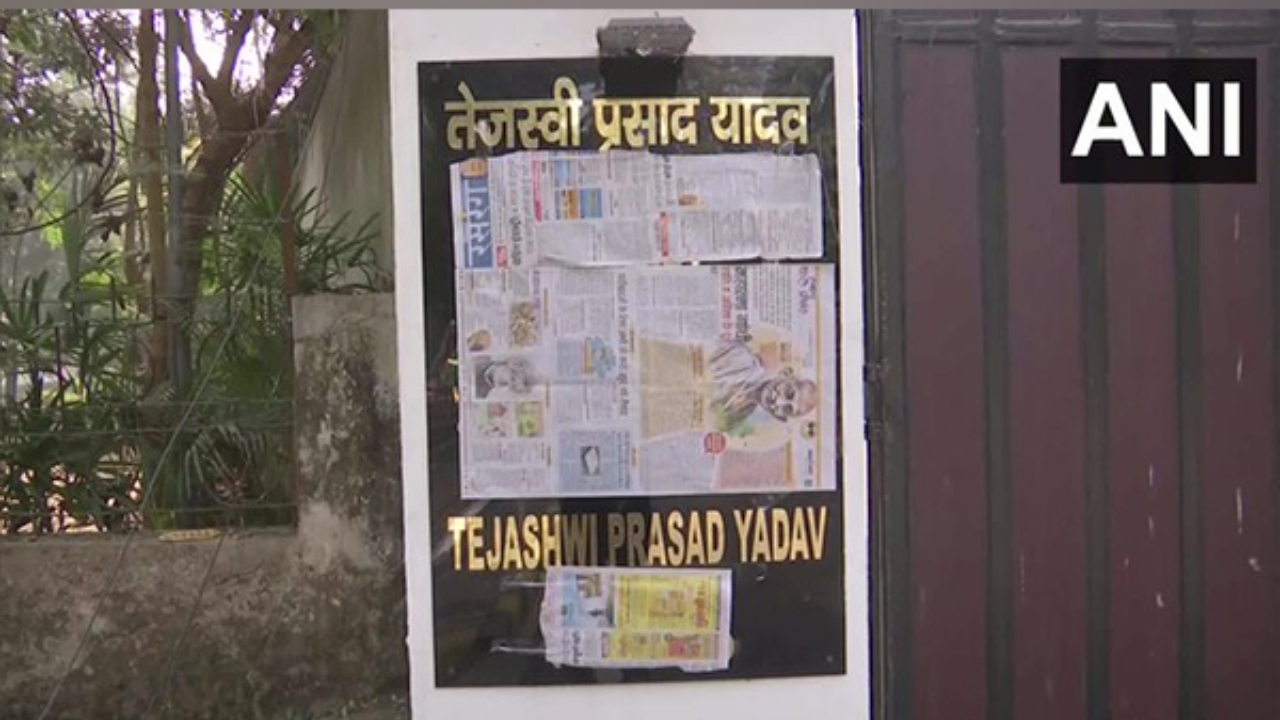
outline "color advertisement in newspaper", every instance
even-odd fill
[[[822,175],[816,156],[751,153],[676,156],[617,150],[610,153],[526,151],[489,159],[475,158],[451,166],[455,253],[458,267],[468,269],[503,269],[553,265],[579,267],[759,259],[814,258],[822,256]]]
[[[489,498],[787,492],[836,488],[836,332],[834,267],[815,263],[668,267],[511,269],[486,272],[458,270],[459,368],[462,497],[470,499]]]
[[[689,672],[706,672],[727,669],[733,648],[730,632],[732,588],[730,569],[686,570],[561,567],[548,569],[540,622],[548,662],[554,665],[593,668],[677,668]]]

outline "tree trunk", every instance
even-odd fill
[[[227,180],[245,144],[244,136],[230,133],[220,133],[204,140],[192,172],[184,178],[182,185],[182,207],[181,240],[174,249],[177,275],[174,279],[173,287],[180,317],[192,317],[199,291],[203,262],[202,244],[220,210]]]
[[[170,290],[168,279],[162,167],[160,156],[161,143],[158,101],[157,67],[158,45],[153,10],[143,9],[140,13],[140,24],[137,41],[139,60],[139,75],[136,113],[138,166],[143,174],[143,191],[146,203],[146,234],[149,245],[149,265],[151,273],[151,308],[154,321],[149,353],[149,392],[160,388],[168,378],[170,317],[166,304]]]
[[[189,25],[179,38],[194,74],[205,93],[213,116],[212,126],[201,131],[201,142],[194,168],[182,183],[182,207],[181,242],[174,248],[176,277],[171,279],[183,313],[192,312],[199,287],[203,260],[201,245],[219,211],[228,177],[257,133],[268,127],[282,89],[297,70],[313,40],[314,28],[307,20],[294,29],[288,18],[278,17],[270,21],[276,34],[263,62],[261,79],[256,87],[242,92],[236,92],[232,79],[235,62],[247,33],[252,27],[253,15],[243,14],[237,21],[237,27],[225,51],[223,64],[215,77],[201,60],[193,45]]]
[[[144,288],[144,275],[142,263],[144,253],[140,242],[139,223],[140,207],[137,178],[130,178],[127,185],[127,202],[123,230],[123,245],[122,262],[126,285],[126,291],[131,300],[139,304],[139,311],[147,313],[144,303],[146,295]]]
[[[275,139],[273,159],[274,163],[276,192],[279,205],[278,214],[280,224],[284,287],[288,311],[292,311],[292,301],[297,292],[297,234],[292,215],[293,192],[292,161],[286,134],[282,133]]]

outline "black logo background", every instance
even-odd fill
[[[1256,60],[1248,59],[1091,59],[1063,58],[1060,68],[1060,178],[1063,183],[1255,183],[1257,174],[1257,89]],[[1171,122],[1167,130],[1167,157],[1128,157],[1121,142],[1094,142],[1089,157],[1075,158],[1070,155],[1097,87],[1100,82],[1116,82],[1145,154],[1151,152],[1150,89],[1154,82],[1167,82],[1184,110],[1194,119],[1194,83],[1211,82],[1211,140],[1209,157],[1194,157]],[[1231,81],[1241,83],[1241,153],[1239,157],[1223,156],[1222,83]],[[1115,123],[1109,112],[1102,121],[1106,126]]]

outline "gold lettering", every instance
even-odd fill
[[[540,541],[538,532],[539,528],[539,520],[537,516],[529,515],[523,518],[522,525],[525,548],[524,555],[524,564],[527,570],[538,567],[541,554]]]
[[[570,565],[588,565],[589,526],[585,515],[571,515],[566,518],[567,528],[565,543],[566,562]]]
[[[739,144],[750,143],[751,124],[747,122],[744,127],[743,116],[745,109],[743,99],[719,97],[713,97],[708,100],[715,110],[711,121],[712,133],[719,141],[730,144]],[[746,133],[744,138],[744,129]]]
[[[625,533],[624,520],[622,515],[618,513],[610,513],[607,518],[608,550],[609,565],[614,566],[618,565],[618,554],[625,543]]]
[[[645,565],[647,560],[644,554],[644,517],[638,513],[627,513],[627,565],[632,566],[638,566]]]
[[[667,518],[667,523],[670,546],[668,552],[669,565],[679,567],[684,561],[684,539],[682,529],[684,521],[682,515],[679,511],[672,511]]]
[[[541,128],[548,141],[563,147],[568,146],[577,147],[581,144],[580,135],[580,119],[583,103],[578,94],[576,86],[572,80],[563,77],[556,80],[553,90],[555,96],[553,112],[544,118]],[[568,127],[568,137],[565,136],[566,119]]]
[[[723,517],[719,511],[711,510],[707,512],[707,559],[709,564],[717,564],[722,560],[725,550],[725,531]]]
[[[810,102],[809,98],[787,98],[790,107],[785,109],[781,118],[781,137],[783,141],[794,142],[804,145],[808,143],[808,110]]]
[[[755,510],[750,510],[734,509],[733,514],[739,540],[738,544],[739,550],[739,557],[741,562],[747,562],[748,550],[748,536],[751,520]]]
[[[452,536],[454,571],[461,570],[462,551],[463,535],[466,530],[467,523],[465,518],[457,517],[449,517],[447,521],[448,529]]]
[[[757,139],[763,142],[770,142],[777,144],[779,140],[779,132],[776,103],[764,101],[764,104],[752,108],[753,114],[752,128]]]
[[[557,514],[552,516],[541,515],[543,567],[548,567],[562,565],[561,528],[562,516]]]
[[[771,517],[772,554],[775,561],[782,561],[788,557],[790,543],[789,520],[787,510],[780,508],[772,508]]]
[[[475,147],[475,120],[476,104],[475,99],[468,85],[464,82],[460,82],[458,86],[459,93],[464,99],[460,102],[456,101],[444,103],[446,113],[462,111],[462,115],[455,115],[449,118],[446,130],[446,138],[449,145],[452,149],[459,150],[466,149],[472,151]]]
[[[699,511],[691,511],[688,528],[687,548],[685,560],[685,565],[705,564],[706,559],[700,515]]]
[[[623,124],[628,146],[634,148],[641,148],[650,145],[667,145],[668,131],[666,123],[667,117],[659,112],[656,103],[661,101],[645,100],[626,101],[631,111],[630,117],[624,119]]]
[[[669,145],[673,138],[678,142],[693,145],[697,143],[697,127],[694,114],[701,100],[697,98],[675,98],[610,99],[598,98],[593,103],[596,130],[602,140],[599,150],[605,151],[617,146],[632,148]]]
[[[578,146],[580,142],[580,116],[583,102],[579,97],[575,83],[570,78],[562,77],[556,80],[553,87],[554,99],[549,101],[523,101],[513,104],[525,113],[525,118],[518,123],[522,148],[538,149],[543,142],[561,147]]]
[[[470,517],[466,519],[466,532],[468,548],[468,570],[473,571],[485,570],[484,562],[480,552],[484,545],[483,538],[484,518]]]
[[[800,508],[795,508],[792,526],[791,549],[791,560],[798,560],[802,556],[806,560],[811,559],[811,554],[804,516],[804,510]]]
[[[572,78],[561,77],[554,80],[551,99],[478,101],[465,81],[458,84],[459,100],[445,102],[447,144],[454,150],[474,150],[477,146],[536,149],[546,146],[577,147],[581,144],[581,116],[584,103]],[[595,129],[601,140],[600,151],[623,147],[634,149],[678,143],[697,145],[698,128],[695,113],[703,100],[696,98],[645,98],[623,99],[596,98],[592,102]],[[721,142],[733,145],[792,142],[807,145],[809,97],[713,97],[708,100],[713,109],[711,124],[713,135]]]
[[[770,550],[770,544],[767,531],[767,522],[764,509],[762,508],[755,512],[754,528],[751,557],[751,562],[767,562],[771,561]]]
[[[568,77],[560,77],[553,83],[553,98],[548,100],[532,100],[477,101],[466,82],[459,82],[458,90],[462,100],[446,102],[444,108],[449,117],[446,127],[446,142],[455,150],[474,150],[478,141],[489,148],[501,146],[511,149],[515,147],[517,136],[522,147],[532,149],[541,147],[543,142],[561,147],[576,146],[580,144],[581,111],[583,102],[578,95],[576,84]]]
[[[509,149],[514,148],[515,142],[515,119],[516,103],[484,103],[493,106],[486,111],[488,116],[477,120],[476,125],[476,131],[484,145],[491,148],[503,146]]]
[[[596,132],[601,137],[600,151],[604,151],[621,144],[622,140],[621,115],[621,109],[617,102],[598,98],[593,101],[594,121]]]
[[[817,521],[815,523],[814,509],[811,507],[807,509],[807,514],[809,526],[809,533],[812,544],[813,552],[813,560],[820,561],[823,555],[827,514],[827,508],[823,507],[819,509]]]
[[[501,518],[495,517],[492,526],[493,531],[492,536],[492,542],[486,551],[485,557],[487,569],[491,571],[499,569],[501,565],[503,547],[502,542],[502,533],[503,527]]]
[[[653,513],[650,520],[647,559],[647,565],[667,566],[667,551],[665,539],[663,535],[663,525],[661,521],[661,516],[657,513]]]
[[[505,540],[503,551],[502,569],[506,570],[511,569],[523,569],[522,554],[520,543],[520,533],[516,518],[509,515],[506,519]]]
[[[697,98],[681,99],[669,101],[671,129],[672,137],[676,142],[691,145],[697,145],[697,127],[695,112],[701,101]]]
[[[808,109],[810,102],[808,98],[798,97],[713,97],[708,100],[714,109],[711,123],[713,135],[723,143],[749,145],[758,141],[777,145],[785,141],[808,144]]]

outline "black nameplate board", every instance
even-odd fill
[[[823,258],[807,261],[838,264],[839,258],[835,105],[836,88],[831,58],[805,57],[687,57],[654,66],[654,60],[620,58],[437,63],[419,64],[423,265],[426,335],[429,468],[405,468],[407,482],[429,482],[433,548],[433,604],[437,687],[466,687],[688,681],[844,674],[846,670],[843,485],[838,452],[835,491],[776,494],[734,494],[608,498],[551,498],[474,501],[461,498],[456,368],[457,326],[449,165],[473,157],[496,156],[523,149],[519,145],[455,149],[447,142],[448,120],[444,104],[460,101],[459,83],[464,81],[477,101],[550,99],[557,78],[573,79],[583,104],[579,150],[596,152],[602,141],[593,124],[590,101],[597,98],[686,98],[787,96],[809,98],[807,142],[788,146],[769,142],[721,144],[708,129],[705,109],[699,113],[697,145],[671,144],[647,148],[654,153],[784,152],[817,154],[823,181]],[[540,640],[540,571],[473,571],[457,565],[449,518],[483,518],[486,534],[508,516],[596,515],[597,543],[605,544],[606,519],[611,513],[648,519],[679,512],[686,521],[696,512],[701,519],[718,512],[723,524],[724,553],[714,566],[733,571],[732,632],[736,648],[727,671],[694,674],[675,669],[599,670],[554,667],[535,652],[497,651],[496,646],[536,648]],[[735,515],[762,509],[768,518],[773,509],[784,509],[788,517],[824,515],[821,558],[743,563]]]

